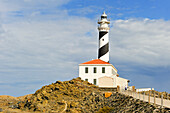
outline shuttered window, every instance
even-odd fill
[[[85,67],[85,73],[88,73],[88,67]]]
[[[93,80],[94,84],[95,86],[97,82],[97,80],[96,79]]]
[[[105,73],[105,67],[102,67],[102,73]]]
[[[97,73],[97,69],[98,68],[94,67],[94,71],[92,72]]]

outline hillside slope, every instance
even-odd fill
[[[151,113],[154,112],[170,112],[169,109],[164,108],[162,109],[161,110],[159,106],[154,106],[142,101],[131,98],[133,97],[126,96],[116,92],[112,93],[111,97],[106,98],[104,94],[104,92],[99,91],[98,87],[94,85],[80,79],[81,78],[77,78],[69,81],[63,81],[65,82],[58,81],[49,85],[45,86],[38,90],[33,94],[25,97],[21,99],[16,102],[13,102],[13,109],[25,111],[30,112],[47,112],[60,113],[62,112],[81,113],[100,112],[98,113],[107,112],[113,113],[120,112],[125,112],[129,113],[136,112],[140,113],[145,112]]]

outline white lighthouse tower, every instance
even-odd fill
[[[106,62],[109,62],[109,29],[110,29],[109,27],[110,21],[107,20],[107,16],[104,11],[102,15],[101,14],[101,19],[102,20],[98,21],[99,27],[98,26],[99,34],[99,46],[98,55],[98,59],[100,59]]]

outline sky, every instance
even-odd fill
[[[138,88],[151,87],[158,91],[165,91],[170,93],[170,32],[170,17],[169,13],[170,9],[170,0],[90,0],[0,0],[0,95],[22,96],[24,95],[33,93],[45,85],[51,84],[58,80],[63,81],[78,77],[78,64],[97,58],[98,38],[97,22],[104,10],[111,22],[109,35],[110,45],[110,63],[114,65],[118,71],[119,76],[130,80],[130,84]]]

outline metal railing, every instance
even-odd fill
[[[120,93],[130,96],[131,96],[136,99],[140,99],[141,100],[149,103],[153,103],[155,105],[156,104],[162,106],[160,107],[165,107],[170,108],[170,100],[168,99],[163,99],[163,95],[162,93],[161,98],[157,98],[155,95],[155,93],[153,97],[150,95],[150,93],[146,95],[145,93],[143,94],[140,93],[127,90],[120,90]]]

